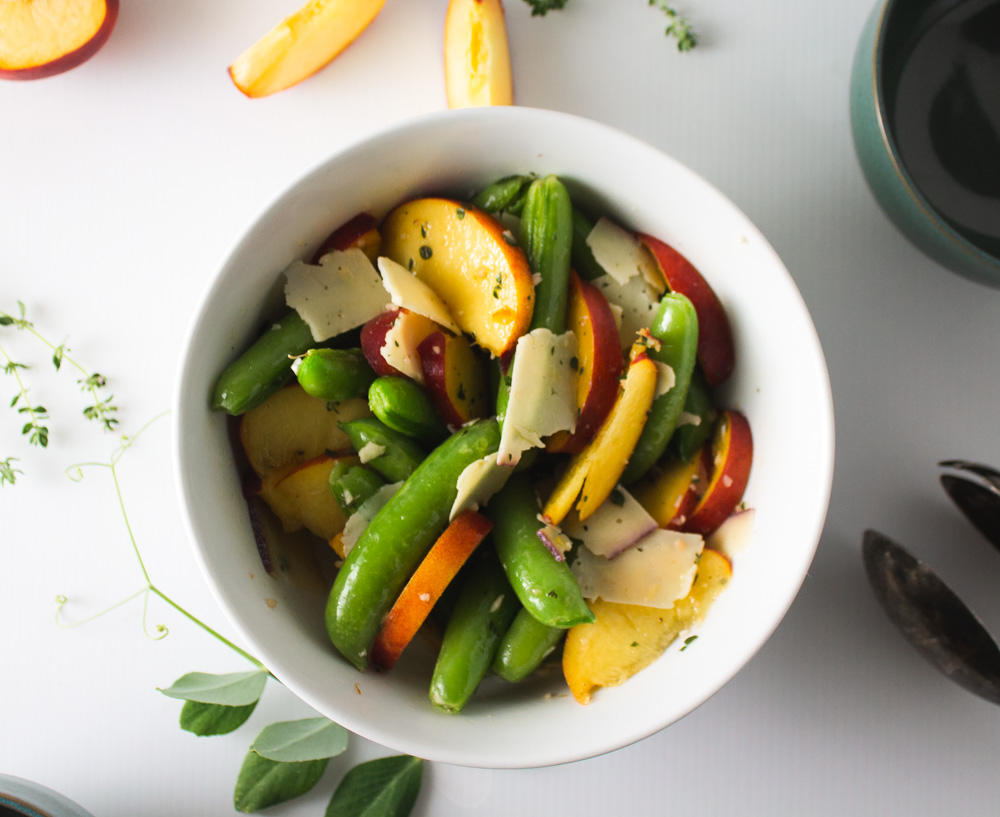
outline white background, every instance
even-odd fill
[[[869,0],[691,0],[681,5],[702,34],[699,49],[681,56],[662,35],[664,20],[642,0],[571,0],[564,12],[533,20],[521,0],[506,0],[518,104],[571,112],[614,125],[675,156],[720,188],[760,227],[787,264],[812,313],[830,365],[837,422],[836,474],[829,517],[813,568],[783,625],[743,672],[697,712],[640,744],[604,757],[553,769],[493,772],[429,764],[415,815],[890,814],[995,814],[1000,788],[996,765],[1000,712],[936,674],[880,613],[859,561],[862,530],[872,526],[900,540],[936,568],[993,630],[1000,633],[999,557],[949,503],[937,484],[937,460],[963,456],[1000,466],[996,416],[1000,366],[996,329],[1000,294],[947,273],[908,245],[877,208],[855,162],[848,125],[847,86],[854,45],[869,10]],[[445,107],[440,57],[445,0],[389,0],[371,28],[331,66],[307,82],[267,100],[246,100],[231,84],[224,69],[235,56],[297,5],[297,0],[123,0],[117,29],[97,57],[66,75],[30,83],[0,82],[0,310],[22,299],[42,333],[69,344],[79,362],[108,376],[127,433],[169,407],[182,340],[197,298],[241,231],[280,190],[338,148],[388,125]],[[272,683],[250,722],[231,736],[198,739],[176,727],[180,704],[155,692],[187,671],[239,671],[247,665],[160,602],[150,602],[147,631],[165,623],[171,635],[155,642],[143,634],[141,601],[134,601],[76,630],[54,624],[56,594],[69,596],[65,620],[79,621],[143,586],[106,469],[90,469],[78,485],[63,470],[79,460],[106,460],[117,443],[77,417],[84,404],[69,370],[54,376],[43,349],[23,334],[1,329],[0,346],[29,364],[33,398],[51,410],[51,445],[44,453],[24,445],[15,413],[0,409],[0,457],[19,456],[23,477],[0,491],[0,772],[30,778],[75,798],[98,817],[232,814],[232,789],[247,746],[264,724],[308,715],[310,710]],[[130,519],[154,584],[225,634],[231,632],[198,571],[182,528],[171,472],[169,420],[161,420],[126,455],[119,470]],[[336,782],[350,765],[387,751],[358,739],[310,795],[272,813],[320,816]],[[0,402],[14,396],[12,379],[0,377]]]

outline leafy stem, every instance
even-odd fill
[[[14,377],[18,390],[9,406],[17,408],[18,414],[27,415],[28,420],[22,428],[22,435],[29,435],[29,443],[45,448],[48,444],[48,428],[41,422],[48,419],[47,410],[42,406],[31,406],[28,394],[29,390],[18,370],[28,369],[27,365],[13,360],[4,348],[0,345],[0,354],[4,358],[3,372]],[[13,479],[8,480],[13,483]]]
[[[84,462],[70,466],[67,470],[67,475],[76,482],[83,478],[83,468],[106,468],[110,471],[118,503],[130,542],[146,585],[135,593],[104,611],[108,611],[143,594],[148,598],[149,594],[155,595],[206,632],[260,669],[266,671],[266,667],[257,659],[202,621],[153,584],[139,549],[125,505],[117,472],[117,466],[122,456],[151,425],[169,413],[165,411],[153,418],[130,437],[123,435],[120,446],[114,451],[107,462]],[[65,597],[61,596],[56,599],[61,608],[66,602]],[[100,613],[85,620],[89,621],[104,613]],[[165,627],[159,630],[165,635]]]
[[[657,6],[666,16],[668,20],[668,25],[665,31],[666,36],[675,38],[677,42],[677,49],[681,52],[691,51],[698,43],[698,38],[688,19],[679,15],[677,11],[664,0],[648,0],[649,6]]]

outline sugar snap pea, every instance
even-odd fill
[[[712,401],[711,393],[700,368],[696,364],[685,401],[683,412],[698,418],[697,422],[690,422],[677,426],[670,444],[671,449],[676,452],[680,459],[687,462],[698,453],[712,434],[717,413]]]
[[[535,288],[535,303],[530,329],[546,328],[559,335],[565,330],[572,236],[572,207],[567,190],[557,177],[550,175],[532,182],[527,191],[520,227],[520,243],[526,254],[532,271],[542,277]]]
[[[309,395],[331,401],[339,401],[347,399],[364,397],[375,375],[360,349],[337,349],[322,348],[309,350],[299,364],[296,375],[300,385]]]
[[[495,452],[499,446],[499,427],[494,419],[484,419],[460,429],[429,454],[371,522],[347,557],[336,578],[327,603],[325,619],[328,634],[335,647],[360,670],[368,663],[368,651],[384,617],[415,568],[448,524],[450,510],[458,494],[457,481],[463,470],[473,462]]]
[[[476,207],[489,213],[497,213],[503,211],[510,212],[516,215],[520,213],[523,202],[524,192],[532,180],[532,176],[522,175],[511,175],[502,178],[490,184],[477,194],[472,202]]]
[[[353,515],[367,499],[374,495],[378,490],[386,484],[385,480],[373,471],[363,466],[352,466],[339,462],[332,467],[329,478],[329,485],[335,499],[343,512],[348,516]]]
[[[240,415],[259,405],[293,378],[290,358],[304,353],[316,344],[309,328],[295,310],[289,312],[278,321],[236,360],[227,367],[216,383],[212,401],[212,409],[235,415]]]
[[[492,662],[502,635],[509,627],[520,606],[494,553],[487,547],[462,590],[444,633],[441,648],[434,668],[429,695],[434,707],[453,714],[461,711],[484,677]]]
[[[583,598],[577,581],[566,562],[557,561],[536,534],[544,525],[538,520],[539,506],[530,475],[522,472],[512,475],[502,490],[491,499],[485,512],[494,523],[493,536],[497,553],[509,580],[523,606],[543,624],[564,628],[593,621],[594,617]]]
[[[448,436],[448,431],[425,388],[408,378],[395,376],[384,376],[373,380],[368,391],[369,405],[375,416],[391,429],[433,446]]]
[[[604,275],[606,271],[597,261],[586,240],[593,228],[592,223],[580,210],[574,207],[572,216],[573,222],[571,260],[574,268],[580,276],[586,280],[593,280]]]
[[[374,455],[371,459],[363,458],[369,466],[389,482],[398,482],[407,479],[425,458],[426,454],[423,448],[411,438],[391,429],[376,418],[370,417],[339,424],[342,430],[346,433],[355,449],[359,454],[369,446]]]
[[[509,682],[517,682],[522,680],[533,672],[555,649],[566,633],[565,629],[542,624],[522,606],[501,640],[492,664],[492,671]]]
[[[679,293],[668,293],[661,299],[659,308],[649,328],[650,333],[660,346],[650,346],[647,353],[653,359],[672,367],[674,378],[673,386],[655,398],[638,441],[620,480],[627,485],[639,479],[661,456],[667,447],[685,403],[696,359],[698,339],[698,322],[694,306],[687,297]]]

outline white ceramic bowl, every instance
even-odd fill
[[[833,471],[833,415],[827,370],[814,327],[788,272],[762,235],[734,205],[697,175],[648,145],[608,127],[568,115],[517,107],[448,111],[402,125],[338,153],[292,185],[247,230],[212,281],[196,311],[181,364],[174,414],[178,487],[197,556],[219,602],[253,653],[291,690],[319,712],[363,736],[395,750],[438,761],[489,768],[543,767],[594,756],[635,742],[678,720],[718,691],[761,647],[787,611],[811,563],[826,514]],[[695,647],[682,653],[675,647],[621,687],[599,691],[585,708],[569,696],[558,671],[513,686],[489,677],[460,716],[448,716],[434,710],[426,697],[434,657],[414,644],[391,674],[360,673],[335,653],[324,631],[324,599],[268,577],[261,568],[228,442],[225,418],[208,410],[214,380],[251,340],[280,291],[279,274],[290,261],[309,256],[331,229],[363,209],[380,217],[405,198],[439,191],[466,197],[490,180],[514,172],[556,173],[588,208],[671,243],[705,274],[728,310],[737,348],[737,370],[721,391],[725,403],[746,413],[756,442],[754,464],[745,499],[758,512],[750,548],[736,560],[731,585],[711,610]]]

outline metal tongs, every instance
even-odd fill
[[[1000,706],[1000,648],[979,619],[929,567],[886,536],[873,530],[864,532],[862,557],[869,580],[879,601],[889,617],[917,650],[944,674],[970,691]],[[974,479],[949,473],[940,475],[942,486],[957,506],[994,547],[1000,550],[1000,472],[990,467],[962,460],[940,461],[939,466],[971,475]]]

